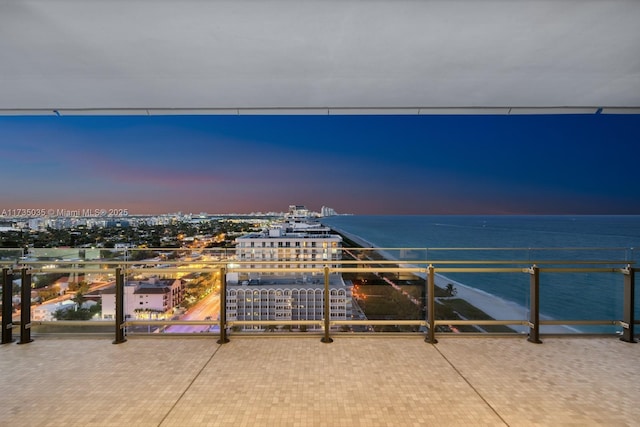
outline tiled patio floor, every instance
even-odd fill
[[[319,337],[231,337],[231,342],[221,346],[212,338],[130,338],[126,343],[114,345],[106,338],[38,338],[28,345],[7,344],[0,346],[0,426],[325,426],[485,426],[574,425],[631,426],[640,424],[640,345],[621,342],[616,338],[545,338],[542,345],[531,344],[522,338],[442,338],[437,345],[426,344],[421,337],[336,337],[332,344],[321,343]]]

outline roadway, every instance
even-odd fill
[[[184,315],[180,316],[180,320],[188,320],[201,321],[210,318],[210,320],[217,320],[220,312],[220,297],[219,293],[210,293],[187,311]],[[189,333],[206,332],[210,329],[210,325],[171,325],[164,329],[164,333]]]

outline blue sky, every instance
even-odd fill
[[[317,211],[323,204],[342,212],[361,214],[640,214],[640,181],[637,170],[640,156],[640,115],[538,115],[534,116],[224,116],[0,117],[0,148],[3,161],[0,170],[0,209],[127,209],[133,214],[176,212],[211,213],[286,210],[289,204],[304,204]]]

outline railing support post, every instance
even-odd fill
[[[325,265],[324,270],[324,335],[320,342],[329,343],[333,342],[333,339],[329,336],[330,322],[330,308],[329,271],[329,267]]]
[[[435,270],[433,265],[429,265],[427,269],[427,315],[428,333],[425,339],[426,342],[433,344],[437,343],[437,339],[435,337]]]
[[[12,271],[8,268],[2,268],[2,287],[3,291],[2,306],[2,320],[1,324],[2,330],[2,335],[1,344],[5,344],[13,342],[12,333],[13,324],[12,321],[12,306],[13,278]]]
[[[635,273],[633,268],[629,264],[622,272],[624,276],[623,322],[622,321],[623,331],[622,336],[619,338],[623,341],[631,343],[635,343],[637,342],[634,337],[634,326],[635,318],[634,314],[635,294]]]
[[[31,335],[31,290],[32,276],[28,268],[24,267],[21,270],[21,305],[20,340],[17,344],[26,344],[32,342]]]
[[[220,268],[220,284],[221,282],[220,291],[220,308],[219,323],[220,335],[217,344],[224,344],[229,342],[227,335],[227,310],[226,305],[227,289],[226,272],[226,268]]]
[[[125,331],[124,294],[124,276],[120,267],[115,269],[115,338],[112,344],[118,344],[126,342]]]
[[[540,272],[538,266],[534,265],[529,269],[530,279],[530,303],[529,326],[530,328],[528,340],[530,342],[539,344],[543,342],[539,338],[540,321],[539,316],[539,278]]]

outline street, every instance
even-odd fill
[[[211,293],[196,304],[183,315],[181,316],[180,320],[205,320],[208,316],[212,320],[218,319],[220,308],[220,297],[218,293]],[[163,331],[166,333],[184,333],[205,332],[209,330],[210,326],[208,325],[173,325],[168,327]]]

